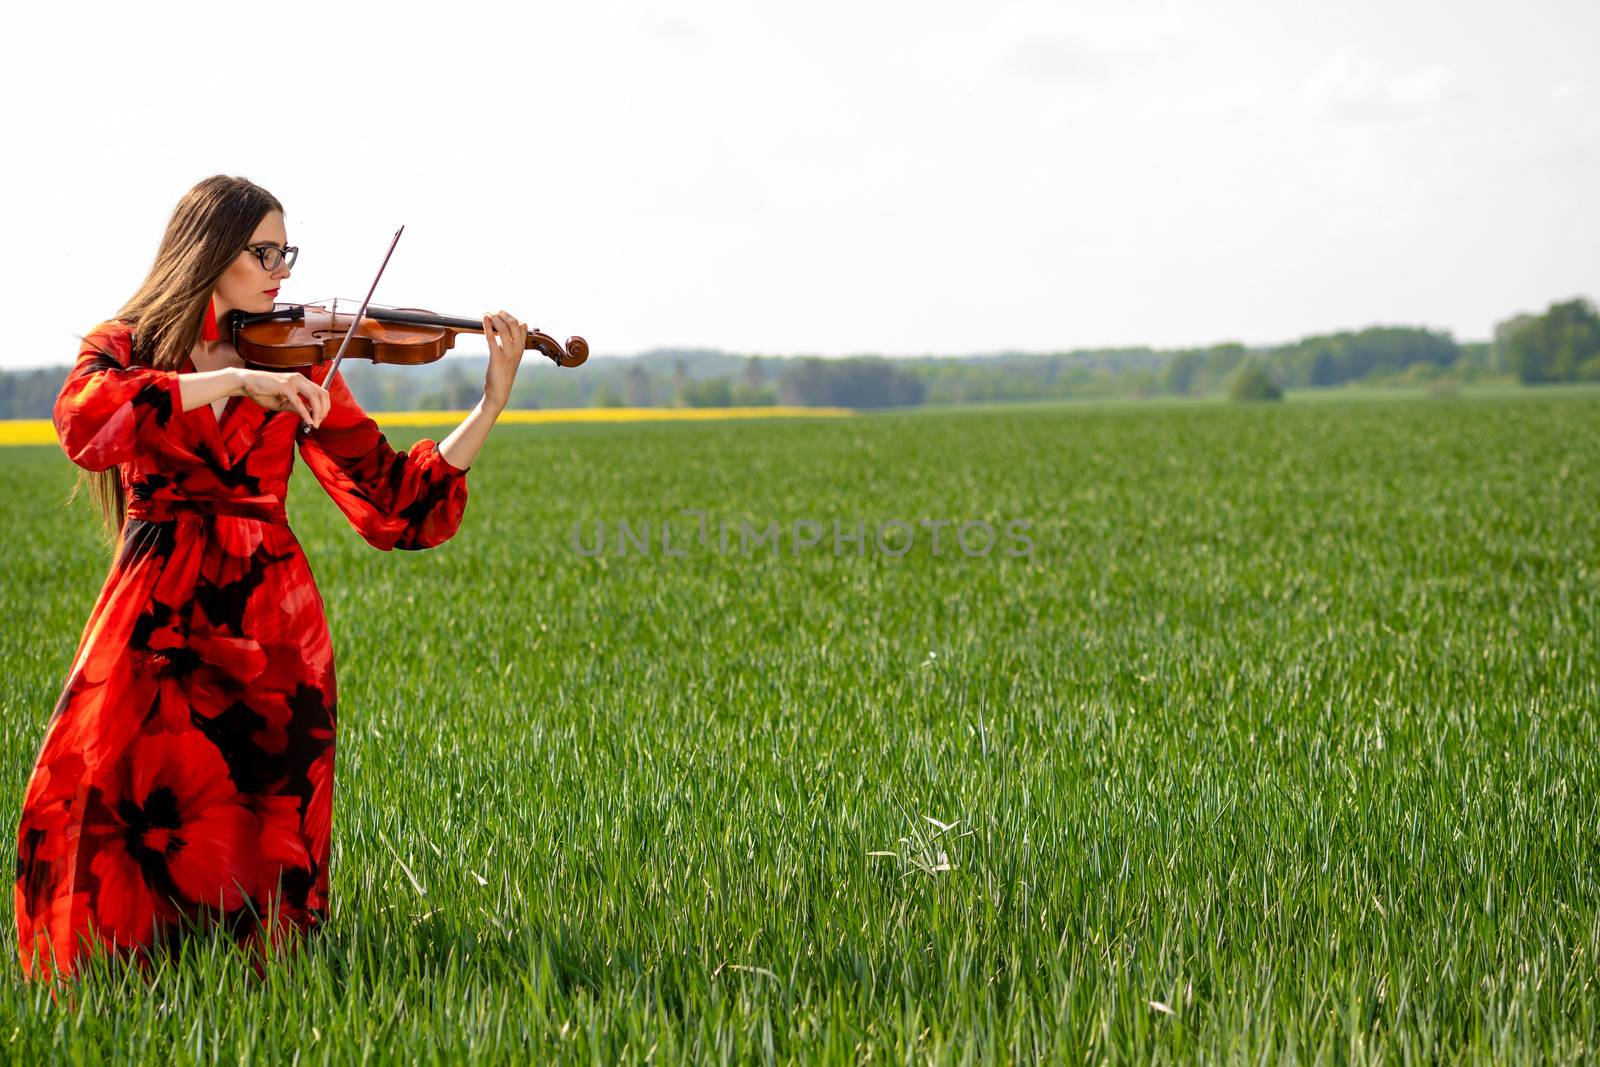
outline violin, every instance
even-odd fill
[[[271,311],[251,314],[235,311],[230,316],[233,346],[246,363],[275,368],[300,368],[318,365],[341,356],[369,360],[376,364],[418,365],[438,361],[454,344],[458,332],[485,332],[481,321],[440,315],[418,309],[376,308],[349,302],[349,310],[340,309],[337,299],[329,304],[279,304]],[[581,336],[571,336],[565,346],[536,328],[528,333],[524,349],[536,349],[560,367],[578,367],[588,359],[588,344]],[[359,325],[352,334],[350,326],[359,320]]]

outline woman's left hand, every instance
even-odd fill
[[[483,315],[484,333],[489,349],[489,363],[485,378],[484,395],[486,403],[498,412],[507,406],[519,365],[526,349],[526,339],[529,332],[528,326],[502,309],[496,314]]]

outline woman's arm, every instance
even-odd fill
[[[360,407],[342,374],[328,376],[327,364],[313,371],[325,376],[332,405],[326,419],[312,433],[296,436],[300,456],[357,532],[371,545],[384,550],[430,548],[449,540],[460,526],[467,499],[467,475],[444,459],[433,440],[423,437],[401,452],[391,446],[377,423]]]
[[[186,412],[239,393],[241,389],[240,368],[231,367],[205,372],[180,373],[178,377],[182,410]]]
[[[164,435],[180,399],[176,372],[131,364],[131,327],[115,319],[99,325],[84,336],[77,360],[58,393],[51,415],[62,448],[74,463],[90,471],[103,471],[130,460],[141,445],[149,446]]]
[[[186,412],[226,397],[241,394],[271,411],[292,410],[313,427],[319,426],[329,409],[329,399],[325,388],[303,375],[295,372],[277,372],[241,367],[227,367],[212,371],[178,374],[181,409]]]
[[[484,315],[484,335],[490,351],[489,365],[486,373],[484,396],[458,427],[438,445],[439,454],[449,465],[465,471],[475,460],[490,431],[509,400],[512,385],[525,350],[528,326],[502,310],[498,315]]]
[[[459,470],[467,470],[474,461],[503,407],[492,405],[486,395],[474,408],[458,427],[449,434],[438,446],[440,454],[445,461]]]

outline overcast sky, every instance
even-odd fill
[[[396,226],[407,227],[376,300],[469,316],[503,306],[554,335],[586,334],[601,355],[686,345],[765,354],[944,353],[1271,341],[1376,323],[1422,324],[1484,339],[1498,319],[1600,288],[1600,85],[1593,71],[1600,7],[1594,0],[1461,0],[974,2],[472,4],[10,4],[0,16],[6,167],[0,281],[18,313],[0,367],[60,364],[75,354],[74,334],[111,315],[142,280],[173,204],[193,182],[218,171],[250,177],[283,199],[301,260],[281,299],[362,296]]]

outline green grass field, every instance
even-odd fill
[[[474,469],[462,533],[433,552],[381,554],[360,542],[302,468],[289,507],[326,599],[338,653],[340,730],[330,931],[262,984],[219,942],[154,977],[90,974],[71,1012],[21,980],[14,958],[0,987],[0,1050],[10,1062],[460,1062],[1566,1062],[1600,1056],[1600,653],[1600,393],[1303,404],[1070,407],[694,425],[501,427]],[[0,780],[8,858],[24,783],[107,563],[84,503],[61,506],[75,471],[57,448],[0,449],[8,550],[0,559],[6,626]],[[1032,556],[966,556],[945,537],[936,558],[923,531],[905,556],[816,548],[738,551],[737,523],[1029,520]],[[713,543],[677,557],[616,553],[618,519],[689,542],[683,508],[710,512]],[[602,521],[613,543],[597,558],[574,551],[573,524]],[[719,518],[735,529],[726,555],[714,546]],[[0,928],[15,953],[9,892]]]

